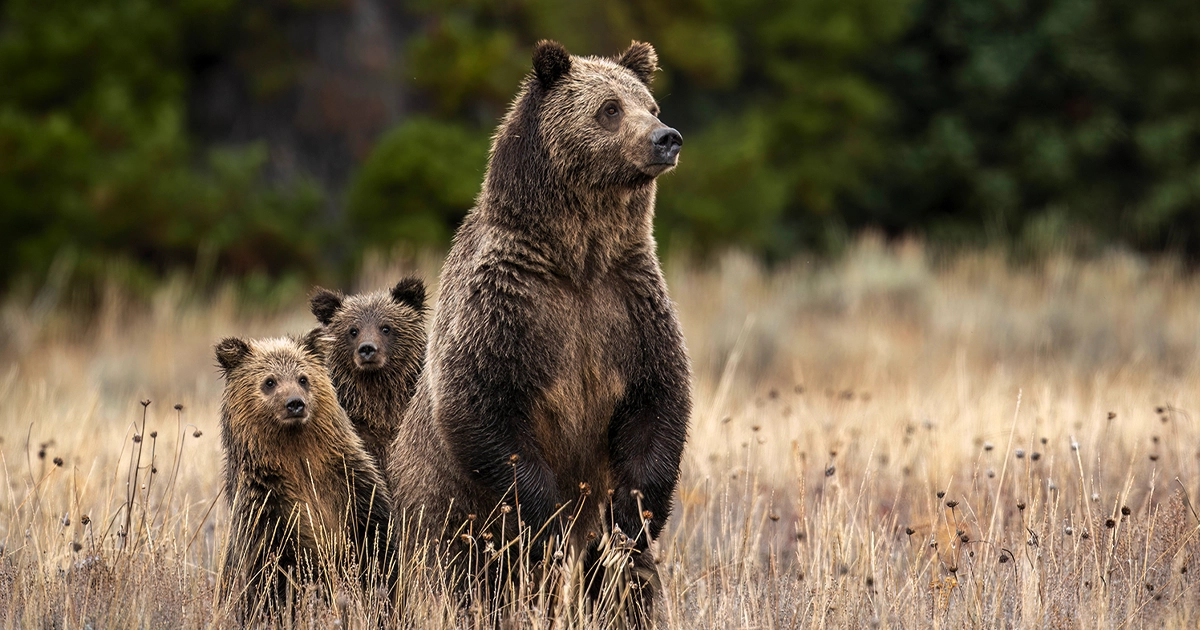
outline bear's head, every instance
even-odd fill
[[[337,405],[335,392],[316,345],[316,336],[311,334],[302,339],[280,338],[245,340],[234,337],[224,339],[215,346],[216,357],[225,380],[224,404],[230,431],[236,435],[271,435],[280,430],[295,430],[308,424],[316,418],[328,417],[334,410],[327,407]]]
[[[532,71],[496,136],[489,165],[489,184],[495,186],[507,181],[526,186],[543,184],[549,179],[597,188],[636,188],[650,184],[659,175],[675,167],[683,140],[680,133],[659,121],[659,108],[648,89],[658,65],[655,50],[647,43],[635,42],[622,54],[612,58],[571,56],[558,42],[542,41],[534,48]]]
[[[400,281],[391,290],[348,296],[322,288],[315,289],[310,299],[310,310],[324,327],[323,338],[330,368],[336,372],[372,373],[382,371],[406,371],[419,370],[425,339],[425,287],[421,279],[409,277]]]

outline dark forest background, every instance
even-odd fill
[[[474,198],[483,175],[489,136],[528,69],[531,45],[540,38],[559,39],[575,54],[616,54],[636,38],[654,43],[662,66],[654,87],[666,121],[686,137],[681,166],[659,184],[658,235],[662,247],[698,255],[734,246],[779,261],[803,252],[833,253],[864,228],[956,247],[1001,245],[1030,255],[1063,248],[1082,253],[1115,246],[1200,256],[1200,3],[1195,0],[615,0],[591,4],[536,0],[0,0],[0,288],[41,281],[55,269],[86,280],[119,261],[131,278],[153,279],[178,268],[234,277],[334,279],[352,274],[364,251],[401,245],[444,247]]]

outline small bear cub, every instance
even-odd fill
[[[241,618],[286,606],[290,584],[303,581],[358,582],[364,585],[383,585],[390,580],[381,569],[391,546],[387,537],[391,499],[380,472],[339,403],[313,334],[301,339],[283,338],[245,340],[232,337],[220,341],[214,351],[225,381],[221,418],[222,443],[225,454],[225,493],[232,506],[231,531],[226,550],[221,592],[223,599],[233,600]]]
[[[413,394],[424,360],[426,348],[426,326],[425,285],[419,278],[407,277],[390,289],[348,296],[322,288],[315,289],[310,299],[310,309],[322,326],[317,329],[338,400],[381,470],[385,470],[389,448],[397,433],[401,419]]]

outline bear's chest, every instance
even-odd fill
[[[547,323],[556,331],[551,348],[555,357],[549,385],[541,396],[534,414],[535,431],[548,462],[559,471],[578,469],[580,473],[603,468],[607,460],[607,433],[613,412],[625,394],[632,354],[636,348],[635,335],[621,291],[607,286],[601,286],[587,292],[572,292],[563,294],[558,304],[546,314],[552,320]]]

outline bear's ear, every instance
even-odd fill
[[[251,351],[249,346],[246,342],[238,338],[230,337],[224,339],[215,346],[215,354],[219,365],[226,375],[243,363],[246,358],[250,355]]]
[[[564,47],[557,42],[549,40],[542,40],[536,44],[533,55],[533,65],[536,77],[543,88],[548,89],[569,72],[571,68],[571,62],[570,55]]]
[[[397,303],[402,305],[406,305],[417,311],[423,311],[425,304],[425,287],[423,281],[415,277],[408,277],[400,281],[392,288],[390,293],[393,300]]]
[[[618,64],[631,70],[644,84],[649,85],[653,78],[653,74],[658,68],[658,60],[656,52],[651,44],[643,42],[633,41],[630,46],[617,60]]]
[[[329,325],[337,311],[342,307],[343,297],[340,293],[334,292],[317,286],[310,298],[310,310],[320,323],[324,325]]]

